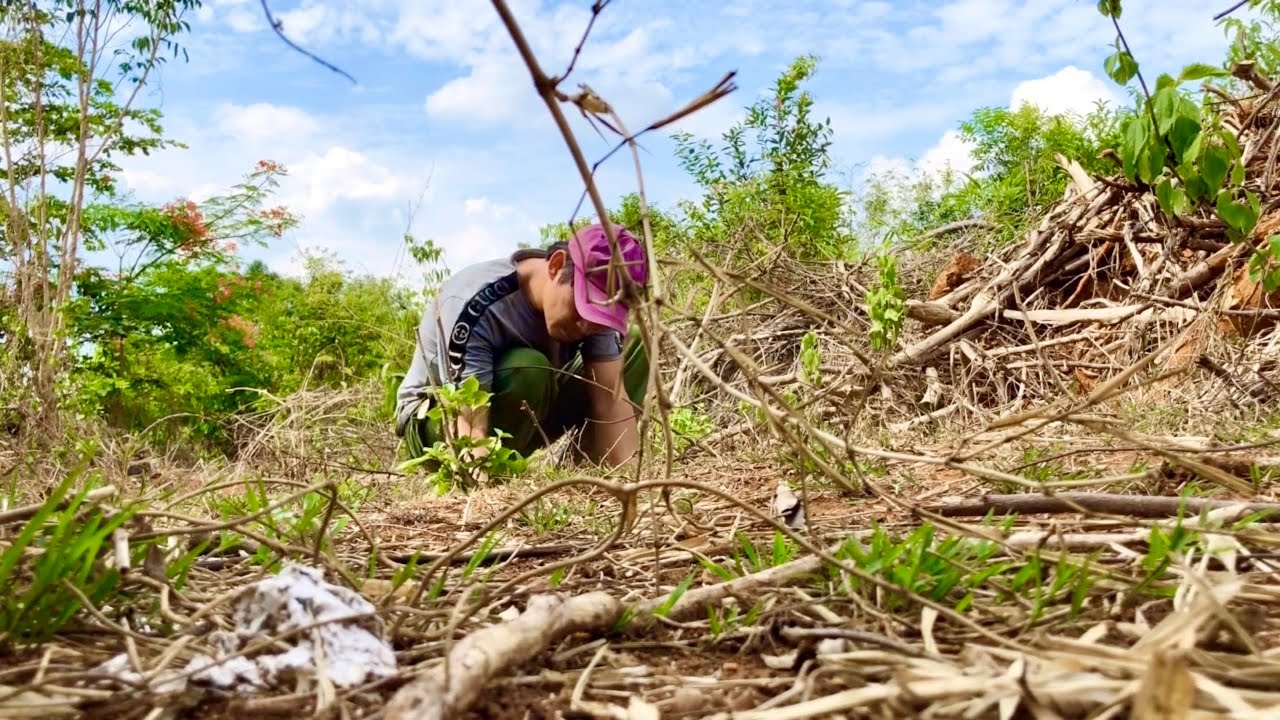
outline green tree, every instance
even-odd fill
[[[287,394],[304,387],[349,385],[384,373],[402,370],[410,359],[420,313],[419,296],[390,279],[368,276],[352,276],[332,257],[316,254],[305,259],[304,276],[300,279],[272,278],[267,284],[272,296],[259,307],[256,319],[261,328],[260,347],[278,370],[272,390]]]
[[[259,329],[254,317],[262,302],[263,282],[240,272],[237,251],[246,244],[264,245],[296,225],[298,219],[285,208],[266,204],[286,168],[265,159],[227,194],[198,204],[185,199],[163,205],[95,203],[86,207],[82,218],[89,249],[118,248],[119,257],[115,269],[92,265],[80,269],[68,313],[77,351],[74,377],[69,381],[84,413],[100,414],[114,427],[136,432],[173,413],[196,418],[175,424],[205,438],[219,435],[219,417],[254,399],[238,388],[269,387],[274,372],[257,346]]]
[[[890,168],[868,175],[855,195],[852,221],[862,249],[867,250],[904,243],[914,247],[922,233],[961,220],[986,219],[994,228],[990,238],[996,243],[1017,242],[1063,194],[1070,177],[1057,160],[1058,155],[1077,161],[1088,172],[1099,177],[1115,173],[1116,161],[1104,152],[1116,144],[1127,112],[1099,102],[1090,113],[1049,113],[1035,105],[1022,105],[1017,108],[983,107],[972,112],[958,127],[959,139],[967,145],[973,167],[934,170]]]
[[[9,386],[29,410],[31,438],[53,437],[46,431],[57,415],[57,385],[66,368],[68,344],[65,310],[70,303],[83,248],[83,211],[92,194],[111,194],[117,157],[149,152],[167,143],[161,136],[158,112],[135,107],[140,90],[156,67],[182,50],[173,40],[188,29],[184,15],[199,5],[196,0],[54,0],[0,3],[0,140],[4,169],[0,176],[0,213],[5,241],[2,260],[7,269],[5,290],[15,310],[5,315],[3,369]]]
[[[1098,5],[1099,12],[1111,19],[1116,29],[1115,52],[1104,60],[1104,70],[1118,84],[1132,88],[1136,106],[1125,120],[1117,146],[1126,178],[1140,187],[1154,189],[1164,215],[1174,221],[1202,208],[1212,208],[1227,228],[1227,236],[1235,241],[1243,241],[1253,230],[1261,214],[1261,197],[1246,187],[1247,171],[1236,132],[1226,124],[1217,99],[1185,87],[1197,82],[1204,91],[1217,84],[1230,86],[1230,72],[1224,64],[1190,63],[1175,76],[1164,72],[1149,85],[1138,60],[1132,55],[1120,27],[1122,8],[1121,0],[1107,0]],[[1273,22],[1280,13],[1280,8],[1274,1],[1250,3],[1262,9],[1264,21]],[[1239,34],[1236,46],[1228,55],[1239,56],[1248,45]],[[1255,257],[1255,271],[1269,259],[1269,249]],[[1249,27],[1262,27],[1256,22]]]
[[[832,132],[829,119],[819,121],[813,117],[813,97],[801,87],[816,71],[817,59],[809,55],[796,59],[774,83],[772,96],[747,107],[747,118],[724,133],[722,147],[718,148],[685,132],[675,134],[679,162],[705,192],[700,202],[683,204],[695,248],[732,267],[741,268],[763,262],[762,271],[782,252],[800,261],[835,259],[847,255],[851,241],[845,229],[845,193],[827,179]]]
[[[1051,206],[1062,199],[1070,177],[1055,158],[1059,155],[1079,162],[1088,173],[1109,176],[1115,169],[1114,161],[1104,158],[1103,150],[1114,147],[1119,138],[1123,112],[1099,102],[1092,112],[1083,116],[1071,113],[1050,114],[1033,105],[1023,105],[1015,109],[987,107],[976,110],[960,127],[961,137],[971,144],[977,180],[943,195],[936,204],[921,208],[938,224],[961,219],[966,215],[984,218],[996,224],[998,241],[1007,242],[1019,240]]]

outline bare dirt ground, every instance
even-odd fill
[[[109,608],[41,649],[0,658],[0,684],[27,694],[0,703],[0,717],[158,718],[325,717],[436,717],[391,713],[388,705],[488,627],[499,630],[492,671],[463,683],[477,692],[444,718],[584,718],[966,717],[1179,717],[1163,703],[1160,687],[1184,688],[1182,705],[1205,711],[1184,717],[1262,717],[1280,701],[1280,604],[1275,525],[1232,509],[1185,518],[1064,512],[1022,514],[1015,520],[937,515],[947,503],[1010,490],[939,463],[868,459],[861,486],[847,488],[797,469],[794,459],[746,439],[721,453],[699,453],[675,466],[668,505],[657,491],[641,497],[628,533],[603,548],[623,513],[616,497],[599,485],[566,486],[514,513],[510,508],[538,489],[575,478],[565,469],[534,472],[529,479],[440,497],[420,492],[411,478],[362,478],[355,517],[334,536],[332,552],[312,555],[309,538],[287,538],[289,561],[323,569],[329,582],[352,587],[376,606],[397,667],[393,676],[335,688],[311,672],[250,693],[193,684],[176,693],[155,683],[211,646],[211,630],[232,628],[236,597],[280,568],[256,561],[252,545],[198,559],[180,589],[166,590],[135,577],[128,594],[138,605],[134,615]],[[1096,439],[1060,437],[986,459],[985,466],[1052,480],[1121,477],[1145,463],[1137,479],[1083,487],[1145,498],[1181,495],[1266,502],[1280,499],[1274,482],[1246,495],[1224,490],[1150,452],[1098,445]],[[579,599],[603,590],[624,608],[668,607],[643,622],[591,624],[514,649],[503,636],[540,595]],[[126,655],[156,674],[150,686],[105,670],[103,663]],[[803,525],[774,507],[781,482],[805,503]],[[816,549],[857,546],[827,564],[799,545],[802,540]],[[951,443],[913,444],[920,458],[947,457]],[[156,615],[172,622],[159,629],[125,624]],[[427,566],[453,550],[461,552],[427,577]],[[415,552],[418,566],[398,583]],[[277,642],[264,630],[253,642]]]

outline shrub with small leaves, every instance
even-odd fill
[[[878,269],[878,285],[867,293],[866,299],[869,310],[870,327],[869,331],[871,346],[878,351],[890,348],[896,343],[906,316],[905,294],[898,282],[896,257],[883,251],[877,258]]]
[[[523,474],[529,461],[512,448],[504,447],[503,441],[512,436],[498,428],[494,428],[491,434],[482,439],[467,436],[451,437],[450,441],[437,441],[420,456],[401,463],[397,470],[402,472],[421,467],[428,469],[427,480],[441,495],[453,488],[468,490],[477,486],[479,479],[507,478]],[[442,427],[450,427],[463,409],[477,410],[489,406],[493,394],[480,388],[478,380],[472,375],[458,384],[449,383],[438,387],[431,403],[425,405],[425,418]]]
[[[804,382],[814,385],[821,383],[821,355],[818,336],[815,331],[810,330],[802,337],[800,354],[801,378]]]

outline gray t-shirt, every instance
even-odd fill
[[[396,431],[400,435],[429,387],[458,382],[474,375],[483,389],[492,392],[495,368],[506,350],[516,347],[534,348],[546,355],[553,367],[562,367],[580,352],[584,360],[613,359],[622,355],[622,339],[614,330],[592,336],[572,345],[562,345],[548,336],[544,316],[533,308],[520,290],[514,261],[511,257],[482,262],[463,268],[444,281],[437,294],[427,306],[418,327],[414,354],[409,368],[397,392]]]

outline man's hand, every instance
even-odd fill
[[[459,414],[456,425],[458,438],[469,438],[478,442],[484,442],[488,433],[488,407],[462,408]],[[489,454],[489,448],[486,444],[470,447],[465,447],[458,453],[461,463],[468,468],[477,485],[487,484],[488,480],[487,474],[481,466]]]
[[[486,444],[472,447],[465,447],[458,453],[459,459],[465,467],[477,485],[483,485],[488,483],[488,476],[483,466],[490,453],[490,449]]]
[[[488,407],[470,408],[465,407],[460,410],[456,423],[457,437],[468,437],[478,440],[484,440],[488,433]]]

